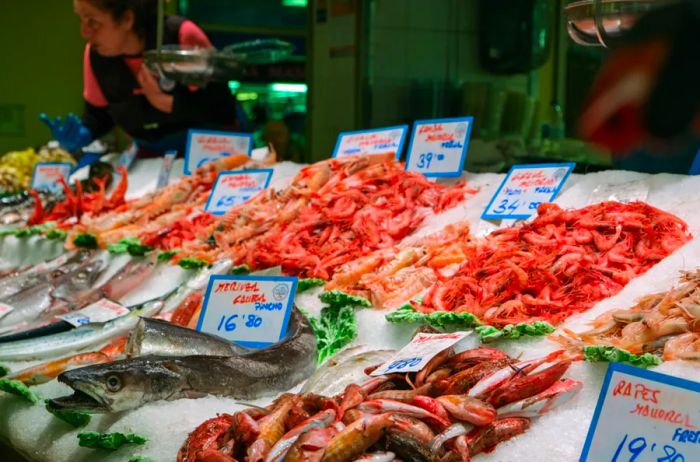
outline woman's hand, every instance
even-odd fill
[[[163,92],[159,86],[158,82],[144,64],[142,66],[137,76],[138,81],[143,90],[144,94],[148,100],[154,107],[162,112],[168,113],[172,113],[174,97]]]

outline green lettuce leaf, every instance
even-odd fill
[[[205,261],[194,258],[188,258],[190,257],[181,259],[177,264],[184,269],[198,269],[208,265]]]
[[[110,253],[115,254],[121,254],[128,253],[133,256],[142,256],[151,251],[153,247],[141,244],[139,238],[126,238],[121,240],[117,243],[108,245],[107,249]]]
[[[297,293],[300,293],[316,287],[324,286],[326,282],[322,279],[316,278],[304,278],[298,280]]]
[[[142,456],[134,456],[129,459],[128,458],[128,462],[155,462],[154,460],[148,457]]]
[[[23,398],[31,403],[37,403],[39,399],[38,395],[22,382],[16,380],[4,379],[0,379],[0,390],[4,391],[8,393],[16,395]]]
[[[229,274],[236,275],[240,275],[249,274],[251,271],[250,267],[246,264],[241,264],[243,265],[238,265],[234,267],[230,270]]]
[[[79,444],[82,447],[97,448],[102,449],[115,450],[126,444],[144,444],[148,439],[138,434],[125,434],[117,432],[111,433],[106,433],[102,434],[98,432],[82,432],[78,434]]]
[[[348,305],[331,305],[322,309],[319,317],[317,318],[305,313],[313,329],[317,339],[317,360],[319,364],[339,351],[356,337],[357,333],[357,325],[353,306]]]
[[[50,406],[50,400],[45,400],[45,405],[48,412],[49,412],[59,419],[77,428],[86,426],[90,422],[91,418],[90,414],[74,411],[56,409]]]
[[[46,238],[52,240],[64,240],[67,236],[67,232],[62,230],[55,229],[51,229],[46,235]]]
[[[180,252],[180,250],[176,249],[172,249],[174,250],[163,251],[159,253],[157,259],[159,262],[163,262],[171,260],[176,254]]]
[[[475,327],[475,331],[479,334],[483,342],[489,342],[504,339],[517,339],[523,336],[542,336],[547,335],[555,331],[555,327],[546,322],[538,321],[531,324],[527,323],[522,323],[515,325],[510,324],[505,326],[501,329],[488,325],[479,326]]]
[[[55,222],[49,222],[41,224],[32,226],[28,228],[24,228],[19,230],[14,235],[19,238],[23,238],[32,236],[44,233],[46,231],[50,230],[54,228],[56,224]]]
[[[1,365],[0,366],[0,377],[3,377],[9,373],[9,369]]]
[[[351,295],[338,290],[334,290],[321,293],[319,296],[320,300],[325,303],[332,306],[348,306],[371,307],[372,305],[370,301],[362,297]]]
[[[411,304],[407,304],[386,315],[387,321],[394,323],[421,323],[430,325],[434,327],[440,327],[453,326],[461,328],[471,328],[482,324],[477,317],[470,313],[464,312],[459,313],[453,312],[434,312],[427,314],[418,312],[413,308]]]
[[[75,238],[73,242],[77,247],[87,248],[91,249],[95,249],[98,247],[97,240],[95,236],[88,233],[79,233]]]
[[[591,362],[621,362],[628,363],[635,366],[647,368],[648,367],[656,366],[662,363],[662,359],[658,356],[649,353],[645,353],[641,355],[637,355],[613,346],[601,345],[583,346],[584,360]]]

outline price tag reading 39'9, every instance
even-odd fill
[[[472,117],[416,121],[414,127],[406,162],[406,170],[422,173],[428,177],[457,177],[461,175],[466,157],[471,128],[473,121]]]
[[[606,375],[580,460],[582,462],[681,462],[700,461],[700,383],[617,363],[610,363]]]
[[[252,348],[262,348],[278,342],[285,337],[297,285],[297,278],[276,276],[241,276],[215,275],[210,278],[196,330],[225,338],[235,343]]]
[[[61,178],[67,181],[72,167],[71,163],[48,162],[42,162],[35,165],[31,184],[31,188],[37,190],[47,190],[53,192],[62,190],[62,186],[59,182]]]
[[[205,209],[208,212],[217,215],[223,215],[232,207],[246,201],[251,197],[263,190],[269,185],[273,173],[273,169],[253,169],[249,170],[220,172],[208,200]]]
[[[376,376],[392,373],[414,372],[419,371],[424,368],[431,359],[439,353],[455,344],[467,336],[470,332],[455,332],[453,333],[439,333],[435,334],[425,333],[419,333],[403,348],[392,357],[389,361],[382,365],[369,375]]]
[[[400,158],[403,146],[408,129],[407,125],[397,126],[375,129],[346,132],[341,132],[338,136],[332,157],[342,157],[352,155],[370,155],[394,152],[397,160]]]
[[[563,163],[559,164],[549,164],[517,165],[512,167],[480,218],[487,220],[512,219],[526,219],[535,214],[539,205],[546,202],[551,202],[559,192],[568,177],[575,166],[575,163]]]
[[[197,168],[222,158],[237,154],[244,154],[250,156],[253,145],[253,135],[246,133],[194,130],[189,129],[185,154],[184,171],[184,175],[191,175]]]

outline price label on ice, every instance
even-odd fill
[[[369,375],[376,376],[392,373],[414,372],[422,370],[432,358],[442,351],[450,347],[469,335],[469,332],[456,332],[452,333],[439,333],[435,334],[425,333],[420,333],[413,338],[411,342],[394,355],[393,358],[375,370]]]
[[[245,133],[213,131],[193,130],[189,130],[185,155],[184,170],[184,174],[189,175],[198,168],[202,166],[228,156],[236,154],[245,154],[250,156],[253,145],[253,135]]]
[[[574,163],[517,165],[512,167],[480,218],[487,220],[510,219],[526,219],[536,213],[537,208],[541,203],[550,202],[556,197],[575,165]]]
[[[266,188],[269,184],[273,173],[273,169],[253,169],[249,170],[220,172],[208,200],[205,209],[208,212],[217,215],[223,215],[232,207],[246,201],[251,197]]]
[[[54,192],[63,189],[59,182],[61,178],[67,181],[72,167],[71,163],[48,162],[36,163],[32,178],[31,188],[37,190],[46,190]]]
[[[169,181],[170,175],[174,161],[177,155],[177,151],[173,150],[165,153],[163,159],[157,182],[156,189],[160,189],[168,185]]]
[[[611,363],[606,375],[580,460],[582,462],[604,461],[617,462],[681,462],[700,461],[700,383],[649,371],[617,363]]]
[[[401,153],[408,129],[407,125],[396,126],[376,129],[347,132],[341,132],[338,136],[332,157],[342,157],[352,155],[365,155],[380,154],[390,152],[395,152],[397,161],[400,157]]]
[[[80,310],[64,315],[57,317],[77,327],[87,324],[94,323],[101,323],[106,322],[129,313],[128,309],[119,304],[104,298]]]
[[[459,118],[428,120],[415,122],[406,162],[406,170],[418,172],[430,177],[456,177],[461,175],[466,157],[468,144],[473,120],[472,116]]]
[[[215,275],[210,278],[196,330],[219,336],[247,347],[262,348],[278,342],[285,336],[297,285],[297,278],[277,276],[239,276]]]

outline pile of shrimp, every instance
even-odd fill
[[[282,395],[266,408],[248,408],[232,415],[223,414],[208,420],[192,431],[178,453],[177,462],[237,461],[258,462],[342,462],[363,461],[378,462],[411,461],[459,462],[471,460],[472,456],[493,450],[498,444],[527,432],[532,421],[572,399],[582,389],[582,382],[563,377],[572,362],[561,350],[541,358],[518,361],[497,349],[482,347],[455,354],[451,348],[438,353],[420,372],[391,374],[370,378],[359,384],[349,384],[339,396],[325,397],[311,393]]]
[[[700,270],[683,273],[680,285],[665,292],[644,296],[633,307],[604,313],[593,321],[593,329],[578,334],[566,329],[567,336],[561,336],[557,338],[561,343],[577,345],[605,345],[614,346],[638,354],[648,353],[661,354],[665,360],[683,359],[700,360]]]
[[[691,239],[686,223],[677,217],[642,202],[628,203],[604,202],[575,210],[564,210],[554,204],[541,204],[535,221],[519,226],[498,230],[483,239],[465,247],[466,259],[453,276],[441,278],[414,308],[422,312],[445,311],[470,312],[486,323],[496,326],[541,320],[557,324],[572,314],[589,309],[598,301],[616,294],[632,279],[640,275]]]
[[[391,248],[418,227],[428,215],[453,207],[473,191],[462,184],[443,186],[430,181],[422,175],[405,171],[392,153],[361,157],[355,156],[319,162],[303,169],[286,189],[278,193],[267,189],[247,202],[231,210],[217,226],[214,233],[215,245],[207,245],[195,251],[196,245],[190,248],[195,257],[209,261],[229,257],[237,264],[246,264],[252,269],[261,269],[280,265],[286,274],[329,279],[338,267],[378,250]]]

